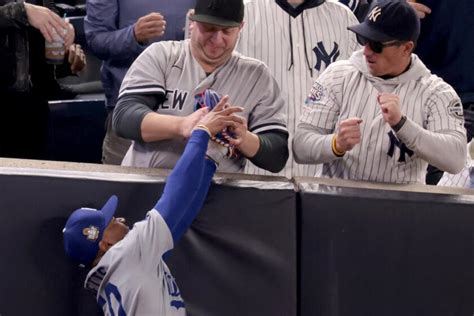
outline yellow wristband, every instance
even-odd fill
[[[337,150],[336,145],[336,135],[334,135],[332,139],[332,150],[335,156],[340,157],[344,156],[345,154],[345,152],[341,152]]]
[[[202,124],[200,124],[194,127],[196,128],[193,129],[197,129],[205,131],[209,136],[211,139],[212,137],[212,135],[208,127]]]

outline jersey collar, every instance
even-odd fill
[[[308,0],[303,3],[297,7],[295,8],[289,4],[286,0],[275,0],[276,3],[286,12],[291,16],[294,18],[301,14],[305,9],[309,9],[320,5],[326,1],[324,0]]]

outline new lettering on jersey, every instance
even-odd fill
[[[240,115],[247,119],[249,130],[255,133],[270,130],[276,130],[287,131],[283,100],[278,85],[270,74],[267,68],[262,62],[246,57],[234,52],[229,61],[210,74],[206,74],[199,63],[191,55],[189,40],[178,42],[164,42],[156,43],[147,48],[144,53],[137,58],[124,79],[120,92],[119,98],[131,94],[154,94],[167,97],[157,110],[158,113],[176,116],[186,116],[194,112],[194,96],[207,89],[212,89],[221,95],[229,95],[229,104],[241,106],[245,109]],[[186,140],[167,140],[158,142],[148,143],[134,142],[121,164],[126,166],[172,168],[184,150]],[[230,159],[225,159],[219,166],[219,171],[226,172],[241,172],[246,161],[243,157],[234,157]]]

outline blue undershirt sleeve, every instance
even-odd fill
[[[216,167],[214,163],[205,158],[209,136],[205,131],[199,130],[195,130],[190,138],[182,155],[171,173],[167,179],[163,194],[155,206],[155,210],[159,212],[167,224],[172,234],[174,243],[176,243],[189,226],[201,208],[204,201],[214,173],[215,173]]]

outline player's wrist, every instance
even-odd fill
[[[202,130],[206,132],[209,136],[211,138],[213,137],[211,132],[207,126],[203,124],[199,124],[194,127],[194,130]]]

